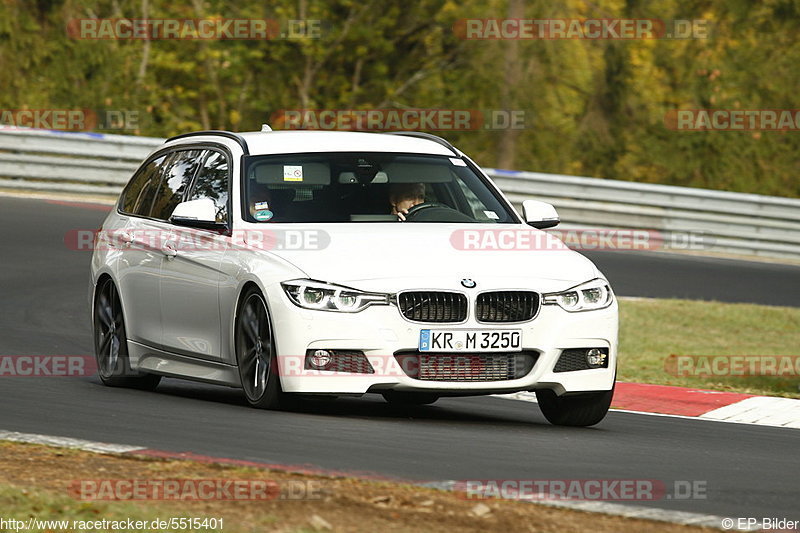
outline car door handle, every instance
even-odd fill
[[[162,251],[168,259],[173,259],[177,256],[178,252],[174,244],[170,243],[165,243],[162,248]]]

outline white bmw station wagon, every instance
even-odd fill
[[[298,395],[344,395],[381,394],[387,402],[402,405],[431,404],[439,398],[534,391],[544,416],[553,424],[583,426],[596,424],[607,414],[614,389],[617,352],[618,307],[608,281],[590,261],[543,230],[560,223],[553,206],[533,200],[524,200],[522,217],[473,160],[440,137],[418,132],[384,133],[288,131],[247,132],[202,131],[175,136],[149,155],[130,180],[97,236],[91,267],[91,306],[99,376],[106,385],[154,389],[163,375],[240,388],[252,406],[278,409]]]

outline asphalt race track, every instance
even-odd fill
[[[153,393],[102,387],[96,377],[77,378],[0,378],[0,430],[47,434],[272,463],[303,464],[336,470],[360,471],[419,481],[486,479],[659,479],[671,487],[674,480],[702,481],[707,485],[707,499],[665,499],[640,505],[734,517],[771,517],[800,519],[797,451],[800,447],[800,431],[795,430],[613,412],[595,429],[558,428],[547,424],[534,404],[495,398],[442,399],[433,406],[396,410],[377,398],[307,401],[291,412],[258,411],[247,407],[237,390],[166,379]],[[12,198],[0,198],[0,355],[75,355],[92,353],[87,298],[89,252],[67,250],[63,239],[69,229],[96,229],[104,216],[103,210]],[[589,254],[611,280],[619,295],[673,297],[795,305],[800,301],[800,267],[650,254],[612,252]]]
[[[796,307],[800,305],[800,266],[719,258],[713,258],[661,252],[635,252],[606,251],[585,253],[608,278],[617,295],[658,298],[675,298],[740,303],[750,303]]]

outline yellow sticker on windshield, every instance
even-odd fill
[[[302,166],[297,165],[284,165],[283,170],[283,177],[284,181],[295,181],[299,182],[303,181],[303,171]]]

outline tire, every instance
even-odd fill
[[[395,391],[387,391],[381,394],[385,401],[392,405],[404,406],[427,405],[433,404],[439,399],[438,395],[431,393],[419,393]]]
[[[93,315],[93,332],[95,352],[98,369],[98,375],[104,385],[115,387],[125,387],[146,390],[154,390],[162,379],[159,375],[139,373],[131,370],[130,365],[124,316],[118,292],[113,281],[109,278],[105,278],[100,283],[95,293]]]
[[[282,392],[278,372],[276,346],[269,313],[264,298],[258,290],[252,288],[243,293],[237,312],[234,337],[236,357],[242,388],[249,405],[262,409],[278,409],[287,405],[287,395]]]
[[[595,425],[605,417],[610,407],[614,390],[613,386],[610,391],[595,392],[571,396],[558,396],[551,390],[540,390],[536,391],[537,400],[541,411],[545,417],[551,424],[563,426],[578,426],[583,427]]]

